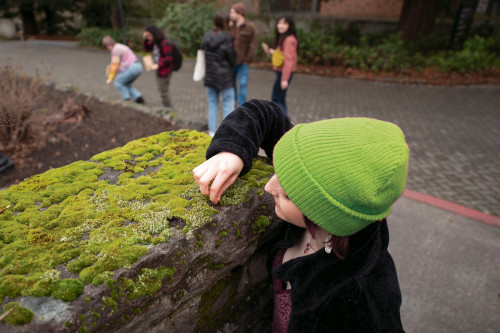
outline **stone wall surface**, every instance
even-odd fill
[[[206,134],[194,131],[182,130],[177,132],[168,132],[131,142],[124,146],[96,155],[89,161],[81,161],[28,178],[21,183],[0,192],[0,206],[9,208],[0,215],[0,294],[4,313],[14,305],[15,310],[0,323],[0,332],[162,332],[166,331],[199,332],[269,332],[272,296],[265,262],[269,244],[282,230],[282,224],[275,218],[273,198],[264,194],[263,187],[274,170],[265,158],[256,159],[252,170],[228,189],[217,206],[212,205],[199,191],[190,170],[202,162],[210,139]]]

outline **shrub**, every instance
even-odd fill
[[[164,29],[167,37],[177,43],[184,53],[190,56],[195,56],[205,32],[213,27],[213,18],[217,9],[215,2],[202,2],[190,0],[184,3],[169,3],[166,8],[165,13],[159,25]]]
[[[424,39],[410,42],[403,40],[400,33],[393,33],[386,36],[381,35],[365,36],[361,37],[356,45],[346,44],[345,39],[337,36],[337,31],[343,34],[343,30],[337,26],[332,29],[326,27],[314,26],[308,34],[299,28],[298,33],[300,48],[298,62],[303,64],[322,65],[340,65],[377,72],[382,71],[394,71],[401,72],[411,68],[419,70],[429,67],[439,68],[444,72],[456,71],[462,73],[474,71],[484,71],[490,68],[500,68],[500,60],[491,49],[496,42],[494,37],[483,38],[477,35],[467,40],[462,51],[439,51],[432,47],[427,48],[427,52],[421,52],[418,46],[427,43]],[[434,38],[431,43],[438,39]]]
[[[37,107],[42,98],[45,96],[46,92],[43,88],[43,82],[39,72],[35,71],[34,76],[31,78],[21,75],[20,68],[16,66],[7,65],[0,68],[0,96],[3,96],[0,100],[0,140],[4,149],[8,151],[14,149],[21,142],[26,140],[31,137],[31,119],[33,112]]]
[[[487,51],[494,41],[493,38],[484,38],[477,35],[466,41],[462,50],[457,52],[452,53],[447,62],[447,70],[455,70],[462,73],[473,71],[483,71],[491,67],[494,62],[496,55]]]
[[[425,62],[425,67],[431,67],[440,68],[443,72],[447,73],[452,71],[456,71],[463,74],[469,72],[475,71],[480,72],[493,67],[498,68],[499,63],[495,54],[487,50],[494,42],[493,38],[484,38],[477,35],[465,42],[462,50],[458,51],[441,51],[428,57]]]
[[[79,45],[89,47],[102,47],[102,41],[103,37],[107,35],[111,36],[114,40],[118,42],[122,42],[122,34],[120,30],[103,29],[96,27],[89,27],[87,28],[83,28],[80,33],[76,36],[79,42]],[[142,50],[142,37],[130,32],[126,32],[126,44],[130,47],[135,51]]]
[[[297,33],[300,45],[299,58],[300,63],[316,64],[335,65],[337,57],[341,50],[338,46],[338,37],[329,30],[324,30],[315,26],[308,34],[301,29],[297,29]]]

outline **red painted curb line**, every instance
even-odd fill
[[[500,217],[498,217],[477,211],[454,203],[441,199],[428,195],[417,192],[411,190],[405,189],[403,193],[403,196],[444,210],[487,224],[495,226],[500,228]]]

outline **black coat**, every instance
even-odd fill
[[[387,249],[389,240],[388,224],[385,220],[373,223],[349,238],[349,250],[345,260],[338,259],[333,252],[329,255],[322,249],[313,254],[288,261],[272,270],[273,277],[290,282],[292,307],[288,332],[404,332],[400,318],[401,294],[395,265]],[[250,170],[253,158],[257,155],[260,145],[271,158],[274,145],[292,125],[275,103],[263,101],[253,100],[242,105],[224,119],[217,131],[207,151],[206,157],[209,158],[222,151],[232,152],[241,157],[244,163],[243,174]],[[273,248],[270,255],[270,261],[279,249],[288,248],[294,245],[300,228],[290,225],[284,239]]]
[[[387,249],[389,239],[388,224],[385,220],[373,223],[349,238],[349,250],[345,260],[341,260],[332,253],[328,254],[322,249],[313,254],[288,261],[272,270],[272,277],[291,282],[291,292],[292,310],[289,323],[288,332],[349,332],[358,333],[362,332],[399,333],[404,332],[400,317],[401,295],[395,265]],[[303,229],[290,225],[284,240],[278,243],[271,252],[270,261],[279,250],[293,246]]]
[[[236,53],[233,45],[231,36],[223,31],[213,32],[215,31],[209,31],[204,35],[200,48],[205,51],[206,67],[206,71],[204,81],[205,86],[219,90],[227,89],[234,86],[233,79],[232,69],[236,64]]]

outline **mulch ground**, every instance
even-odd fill
[[[28,140],[8,151],[0,142],[0,150],[14,161],[15,167],[0,174],[0,188],[18,183],[27,177],[80,160],[88,160],[95,154],[124,145],[130,141],[167,131],[180,129],[169,121],[136,110],[132,108],[101,102],[95,98],[86,96],[72,92],[63,92],[47,86],[47,93],[32,117],[32,135]]]

